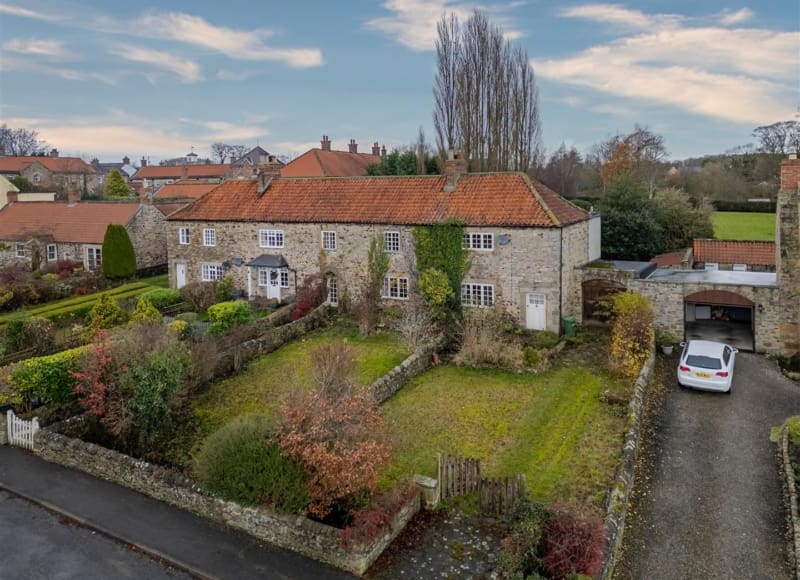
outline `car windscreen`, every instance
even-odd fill
[[[722,368],[722,364],[720,359],[701,355],[693,355],[689,354],[686,359],[686,363],[688,366],[708,369],[716,370]]]

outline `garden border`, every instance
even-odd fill
[[[800,560],[800,516],[798,516],[798,499],[795,475],[794,469],[791,463],[789,452],[788,431],[785,426],[781,431],[779,441],[781,465],[782,469],[781,471],[784,481],[784,492],[787,497],[788,513],[787,517],[790,528],[791,541],[789,542],[792,553],[791,563],[795,579],[800,579],[800,566],[797,565]]]
[[[247,507],[217,497],[205,491],[194,481],[163,467],[151,464],[103,447],[61,434],[47,428],[36,432],[33,453],[47,461],[80,471],[112,482],[270,543],[305,555],[317,560],[360,575],[375,561],[420,509],[420,495],[405,506],[391,521],[388,529],[369,544],[358,549],[346,550],[341,547],[341,530],[298,515],[277,514],[261,507]]]
[[[622,454],[622,461],[607,503],[605,522],[606,526],[606,535],[604,561],[597,579],[610,580],[620,555],[630,492],[634,485],[637,459],[641,440],[641,425],[647,392],[655,361],[655,349],[651,347],[650,352],[635,381],[633,396],[628,406],[625,439]]]

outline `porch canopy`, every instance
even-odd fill
[[[278,255],[262,254],[250,262],[245,265],[250,267],[269,268],[288,268],[288,264],[282,255]]]

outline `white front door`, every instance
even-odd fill
[[[267,298],[272,299],[277,299],[279,302],[281,298],[280,279],[280,270],[270,268],[268,271]]]
[[[179,262],[176,266],[176,287],[179,289],[186,285],[186,265]]]
[[[526,324],[527,328],[535,330],[546,330],[546,304],[545,295],[540,293],[528,293],[526,296]]]

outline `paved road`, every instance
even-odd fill
[[[16,496],[0,491],[0,543],[2,550],[0,569],[0,578],[23,578],[33,580],[59,580],[63,579],[104,580],[109,578],[128,579],[146,578],[151,580],[174,579],[190,579],[189,575],[166,567],[150,558],[91,530],[79,526],[61,517]]]
[[[624,553],[615,576],[621,579],[754,578],[784,579],[790,576],[785,561],[785,529],[781,485],[776,456],[776,446],[769,441],[770,428],[783,422],[787,416],[800,414],[800,386],[782,376],[771,361],[755,354],[739,353],[737,361],[732,395],[728,395],[679,389],[673,373],[677,355],[665,361],[662,356],[656,371],[662,381],[653,385],[648,442],[645,447],[624,538]]]

